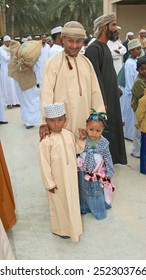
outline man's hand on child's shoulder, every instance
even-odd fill
[[[85,140],[87,136],[87,133],[85,129],[78,128],[80,129],[78,129],[79,131],[80,139],[83,140]]]

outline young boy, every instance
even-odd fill
[[[144,57],[139,59],[138,59],[137,63],[137,67],[138,75],[135,81],[134,82],[132,89],[132,93],[131,106],[134,112],[135,113],[138,106],[138,102],[140,98],[144,95],[144,90],[146,87],[146,58]],[[133,143],[133,147],[131,155],[135,157],[140,157],[140,137],[141,135],[140,130],[135,127],[134,138]]]
[[[82,139],[75,140],[73,133],[63,128],[65,124],[66,120],[64,102],[57,102],[59,103],[50,104],[44,107],[46,118],[46,122],[50,131],[50,136],[48,136],[40,142],[40,162],[42,174],[43,181],[48,194],[50,211],[51,223],[51,227],[52,233],[56,234],[63,238],[67,238],[71,237],[72,241],[79,242],[79,237],[82,233],[82,226],[81,221],[79,201],[78,186],[77,172],[76,159],[76,153],[79,153],[83,151],[85,143]],[[80,131],[80,138],[85,139],[85,138]]]
[[[144,91],[144,95],[141,99],[140,97],[138,105],[136,112],[136,115],[138,123],[138,124],[135,126],[141,130],[141,139],[140,156],[140,173],[145,174],[146,174],[146,88]]]
[[[124,108],[123,112],[125,125],[124,128],[124,136],[125,138],[133,141],[134,135],[134,129],[135,119],[133,111],[131,107],[131,101],[132,93],[131,91],[134,81],[136,78],[138,74],[137,70],[136,69],[137,57],[140,55],[141,51],[141,45],[139,41],[140,40],[134,39],[128,42],[128,50],[130,54],[130,57],[126,60],[125,67],[125,80],[124,99]]]

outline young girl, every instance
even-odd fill
[[[113,168],[113,164],[111,156],[109,149],[109,144],[108,140],[103,137],[102,133],[106,126],[107,117],[105,113],[97,113],[93,110],[86,122],[87,135],[85,148],[83,153],[77,158],[77,164],[78,168],[80,199],[80,203],[81,213],[84,214],[91,212],[96,218],[100,220],[106,218],[106,208],[111,208],[110,201],[108,205],[105,201],[104,187],[111,185],[111,179],[114,173]]]

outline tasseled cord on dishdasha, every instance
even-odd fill
[[[73,68],[73,67],[69,60],[68,56],[66,56],[66,57],[68,64],[69,69],[72,70]]]

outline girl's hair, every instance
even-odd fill
[[[101,121],[103,124],[105,128],[107,125],[107,114],[103,112],[101,112],[97,113],[94,109],[91,109],[90,115],[86,121],[86,125],[87,124],[93,120],[96,121]]]

